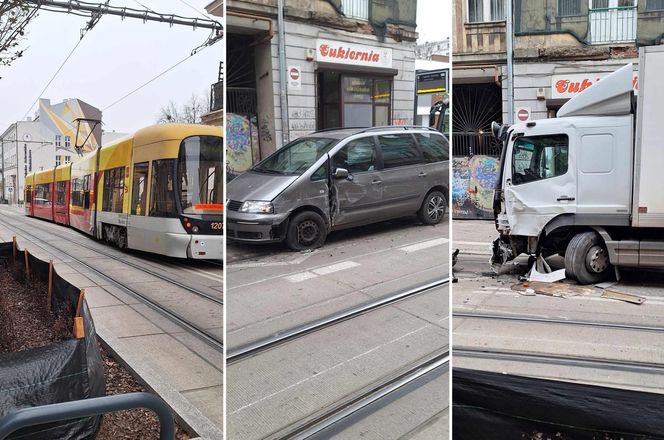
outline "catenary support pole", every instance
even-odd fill
[[[282,146],[287,144],[290,140],[289,128],[288,105],[287,88],[287,84],[285,36],[285,27],[283,11],[284,9],[284,0],[278,0],[277,4],[278,14],[278,44],[279,60],[280,82],[280,99],[282,134]]]
[[[508,103],[507,110],[507,123],[511,126],[514,122],[514,97],[513,74],[513,38],[514,34],[513,25],[513,0],[505,0],[506,28],[506,49],[507,69],[506,73],[507,103]]]

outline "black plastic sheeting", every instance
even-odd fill
[[[581,384],[462,369],[453,369],[453,439],[458,440],[498,439],[541,440],[551,439],[556,440],[629,440],[664,439],[664,395]]]
[[[95,327],[87,304],[84,300],[80,312],[84,320],[85,338],[68,340],[47,346],[15,353],[0,353],[0,417],[19,409],[106,395],[103,365],[100,351],[97,345]],[[99,428],[102,416],[97,416],[58,423],[41,425],[21,430],[13,434],[10,439],[30,440],[59,439],[75,440],[94,439]],[[72,316],[72,327],[80,290],[63,279],[53,270],[52,308],[66,311]],[[28,253],[30,276],[44,282],[48,281],[49,264],[36,258]],[[12,243],[0,243],[0,259],[12,257]],[[24,267],[24,254],[21,250],[16,258],[20,267]],[[20,275],[25,276],[23,268]]]

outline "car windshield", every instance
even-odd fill
[[[252,171],[269,174],[292,175],[301,175],[315,163],[321,157],[329,151],[338,141],[337,139],[325,138],[301,138],[292,142],[279,150],[255,166]]]
[[[185,139],[181,144],[178,161],[178,172],[182,209],[184,213],[211,214],[221,214],[223,207],[222,167],[223,159],[222,138],[213,136],[195,136]]]

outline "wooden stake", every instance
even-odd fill
[[[76,310],[76,315],[74,319],[73,334],[74,338],[80,339],[85,337],[85,331],[83,318],[80,315],[82,304],[84,298],[85,290],[80,288],[80,292]]]
[[[17,242],[15,234],[13,237],[13,256],[15,262],[17,255]]]
[[[25,249],[24,250],[24,258],[25,264],[26,280],[30,280],[29,265],[28,253],[27,248]]]
[[[53,273],[53,260],[49,260],[49,268],[48,285],[47,306],[47,307],[50,312],[51,308],[52,295]]]

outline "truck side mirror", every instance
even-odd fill
[[[343,168],[336,168],[334,173],[333,176],[335,179],[345,179],[349,178],[349,174],[350,175],[348,170]]]

